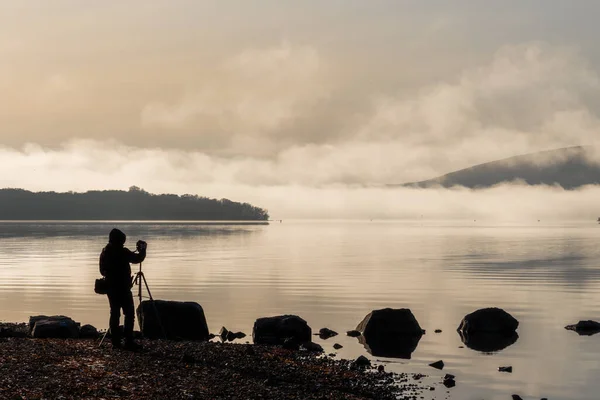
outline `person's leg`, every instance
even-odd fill
[[[111,341],[114,346],[119,346],[121,343],[121,331],[119,326],[120,324],[120,316],[121,302],[120,297],[117,293],[113,292],[109,292],[108,297],[110,308],[110,316],[109,325],[111,337]]]
[[[125,318],[124,325],[124,334],[126,343],[133,343],[133,333],[135,317],[133,297],[131,291],[127,291],[129,292],[123,293],[122,304],[124,314]]]

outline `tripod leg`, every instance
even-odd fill
[[[148,293],[150,301],[154,301],[153,297],[152,296],[148,285],[146,280],[145,275],[141,275],[141,277]],[[140,294],[141,292],[141,282],[139,286],[140,288]]]
[[[108,334],[110,331],[110,327],[109,327],[103,336],[98,346],[99,347],[101,347]]]
[[[155,303],[144,275],[140,275],[148,292],[150,302],[151,302],[154,309],[155,315],[159,324],[162,334],[164,339],[167,339],[167,336],[164,327],[160,318],[160,313],[159,315],[158,310]],[[140,287],[141,289],[141,285],[140,283]]]

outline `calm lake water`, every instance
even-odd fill
[[[337,341],[345,347],[336,353],[343,359],[363,354],[385,363],[390,371],[426,373],[425,383],[435,385],[436,391],[424,393],[427,399],[509,399],[514,392],[526,399],[599,399],[600,387],[600,335],[588,337],[564,330],[564,326],[582,319],[600,319],[600,226],[590,223],[536,223],[529,226],[503,226],[474,222],[467,223],[349,222],[282,222],[264,226],[212,225],[193,223],[0,223],[0,320],[25,321],[33,314],[64,314],[104,329],[108,323],[108,301],[93,292],[93,280],[98,277],[98,256],[110,229],[116,225],[127,233],[130,247],[140,238],[149,241],[148,259],[142,266],[155,299],[198,301],[204,307],[210,330],[216,334],[222,326],[250,334],[255,318],[288,313],[301,315],[315,331],[326,326],[342,334],[326,341],[315,338],[329,354]],[[359,342],[342,333],[355,327],[370,310],[387,307],[411,309],[426,332],[409,360],[370,356]],[[456,329],[463,315],[486,306],[502,307],[520,321],[518,342],[496,354],[483,354],[463,346]],[[457,375],[457,386],[449,391],[438,383],[445,372]],[[447,366],[442,372],[426,365],[442,358]],[[513,374],[496,372],[499,366],[513,365]]]

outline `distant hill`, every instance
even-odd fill
[[[267,210],[245,203],[234,202],[227,199],[213,199],[191,195],[180,196],[171,194],[154,195],[134,186],[127,191],[110,190],[106,191],[90,191],[83,193],[32,192],[21,189],[0,189],[0,220],[209,220],[266,221],[269,217]]]
[[[521,181],[530,185],[559,185],[567,190],[591,184],[600,184],[600,165],[597,157],[595,163],[590,161],[593,156],[598,156],[598,149],[590,146],[583,147],[579,146],[522,155],[478,165],[457,171],[432,179],[418,182],[414,182],[396,186],[416,187],[425,188],[441,186],[443,187],[462,186],[470,188],[483,188],[506,182]]]

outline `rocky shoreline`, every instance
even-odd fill
[[[274,399],[416,399],[422,388],[408,375],[385,372],[382,367],[360,366],[348,360],[335,360],[312,352],[288,350],[278,346],[208,342],[141,340],[144,348],[141,352],[114,350],[107,344],[98,348],[98,339],[34,339],[26,337],[1,337],[0,342],[0,398],[15,399]]]
[[[15,399],[164,399],[416,399],[436,389],[437,385],[426,385],[422,379],[425,375],[387,372],[384,365],[372,365],[368,358],[361,356],[354,360],[335,360],[336,353],[326,355],[322,347],[312,341],[313,331],[302,318],[292,315],[259,318],[255,322],[250,343],[231,343],[247,336],[242,332],[233,332],[223,327],[217,335],[209,333],[201,306],[196,303],[157,302],[157,307],[150,311],[138,313],[143,331],[135,333],[143,345],[143,350],[134,352],[114,348],[107,342],[100,346],[102,334],[90,325],[83,325],[65,316],[31,316],[28,323],[0,323],[0,398]],[[410,359],[420,339],[425,333],[410,310],[387,308],[370,312],[356,328],[345,335],[357,338],[371,356]],[[517,339],[518,321],[501,308],[478,309],[464,317],[457,330],[465,346],[482,353],[495,353],[513,344]],[[582,321],[565,327],[582,335],[592,335],[600,331],[600,323],[593,321]],[[447,373],[439,384],[447,389],[456,386],[455,376]],[[328,328],[321,328],[317,334],[324,341],[339,334]],[[446,363],[441,359],[428,365],[442,371]],[[498,372],[512,373],[512,366],[499,366]],[[159,314],[165,325],[161,326],[151,317]],[[189,311],[186,318],[179,315],[184,309]],[[339,349],[344,347],[336,343],[332,348]]]

